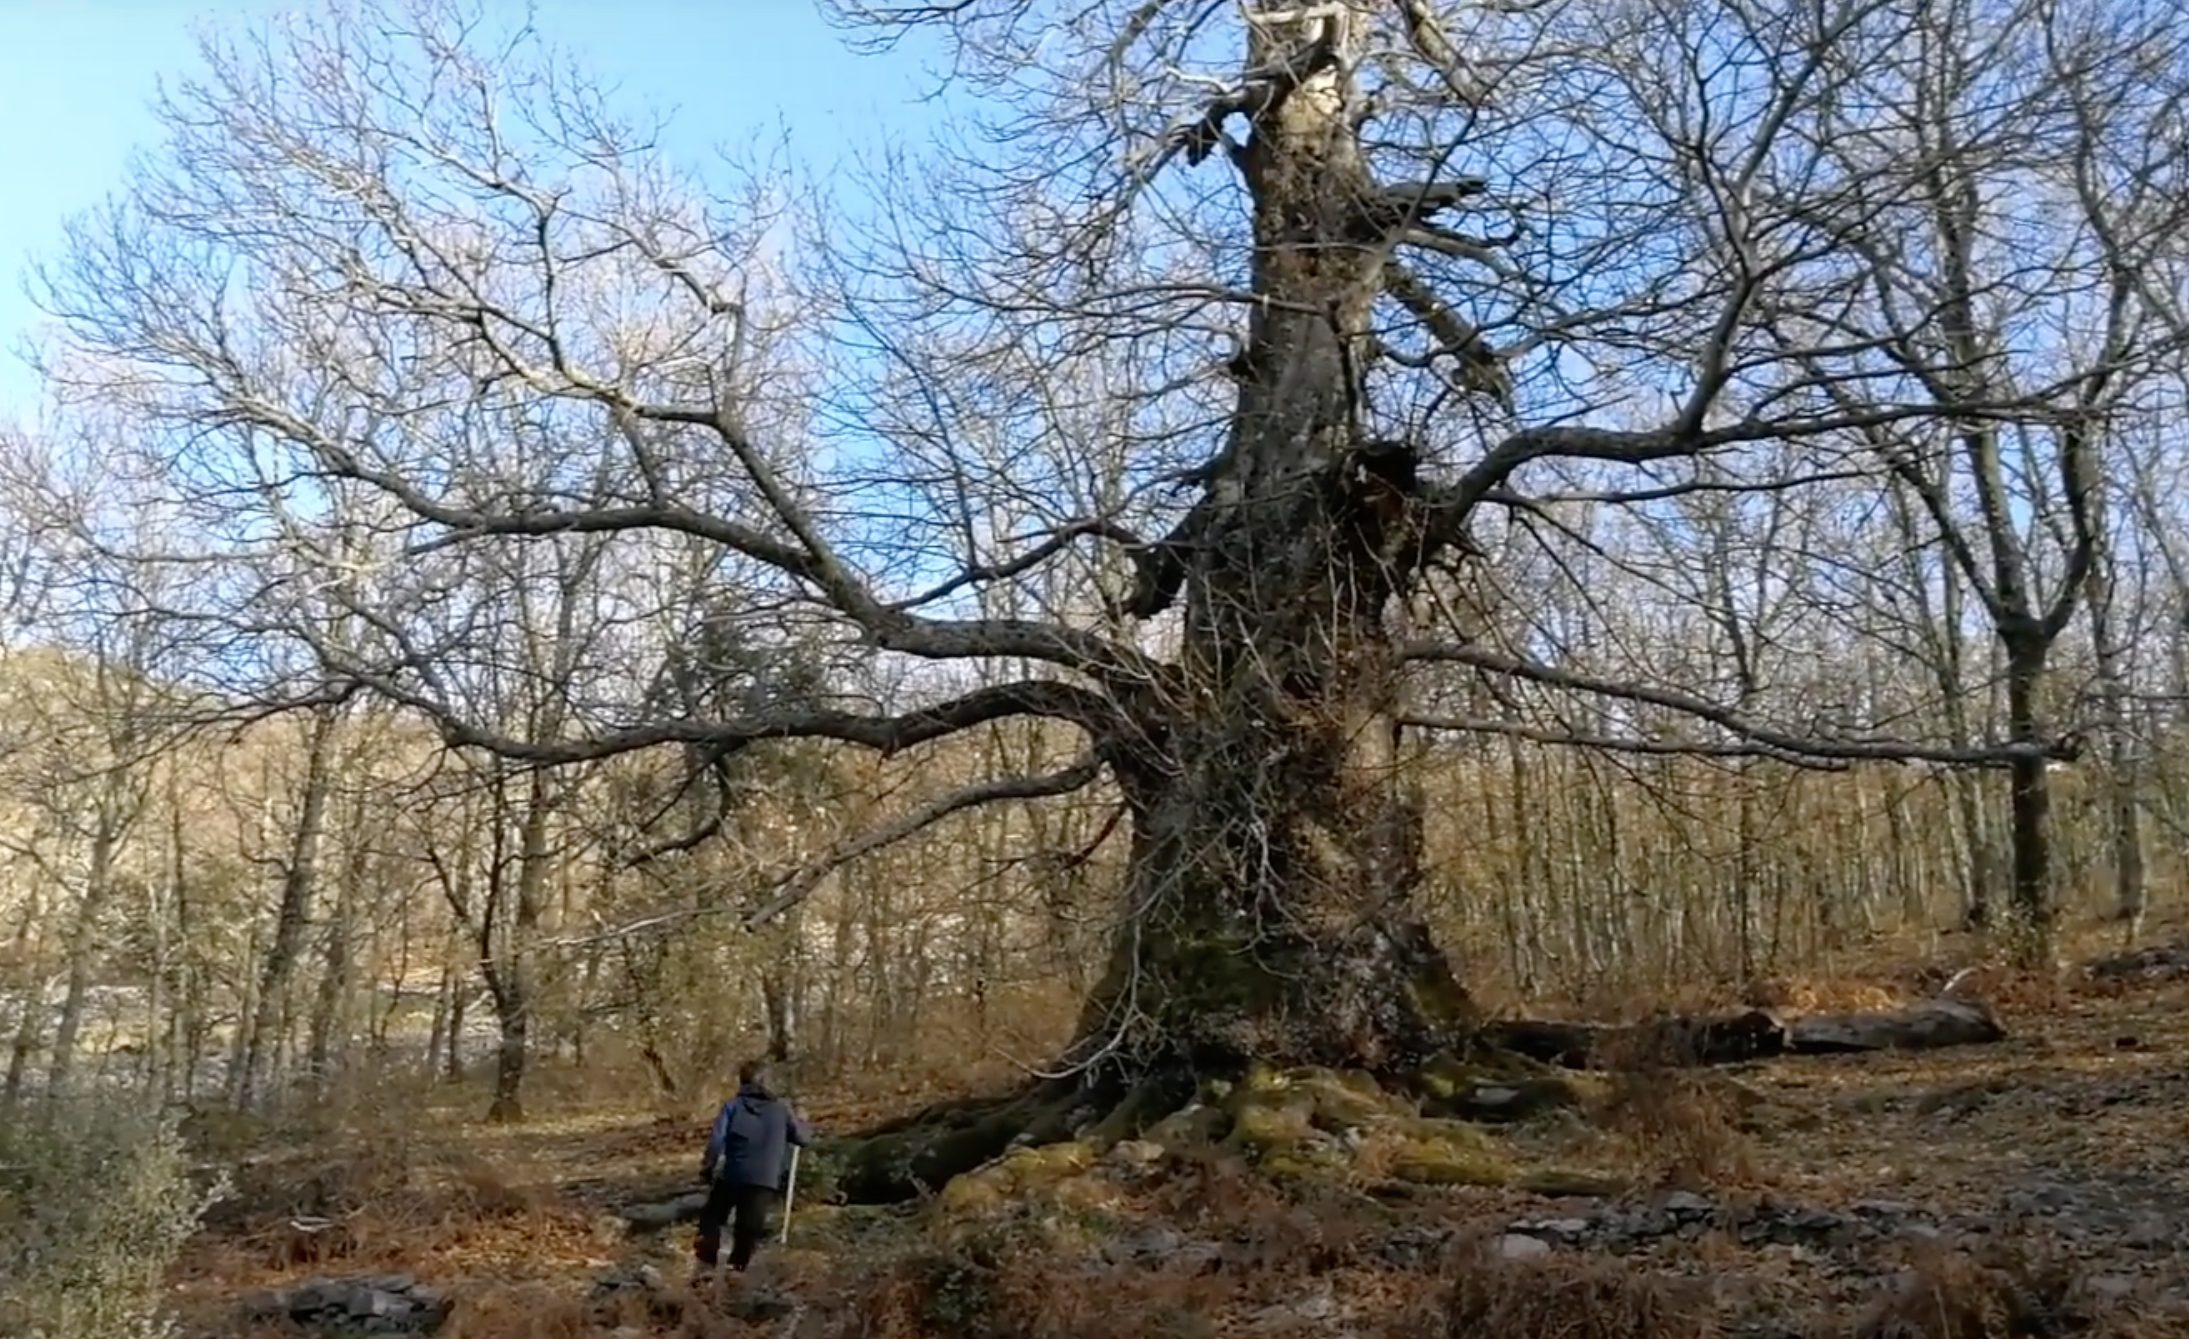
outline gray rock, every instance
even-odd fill
[[[2164,1214],[2146,1213],[2139,1216],[2132,1221],[2124,1234],[2124,1244],[2135,1249],[2157,1250],[2174,1247],[2181,1239]]]
[[[1572,1217],[1566,1218],[1519,1220],[1509,1225],[1510,1232],[1539,1238],[1546,1238],[1569,1242],[1578,1242],[1589,1235],[1592,1226],[1591,1219]]]
[[[1452,1229],[1417,1225],[1399,1228],[1379,1242],[1378,1253],[1385,1262],[1401,1269],[1422,1270],[1434,1268],[1452,1237]]]
[[[1153,1268],[1182,1267],[1192,1272],[1204,1272],[1216,1265],[1223,1257],[1223,1247],[1217,1242],[1192,1239],[1165,1225],[1153,1224],[1105,1242],[1100,1249],[1101,1258],[1115,1266],[1139,1265]]]
[[[1508,1232],[1496,1238],[1494,1244],[1496,1254],[1502,1259],[1515,1260],[1537,1258],[1551,1254],[1554,1248],[1540,1237],[1518,1232]]]
[[[1312,1320],[1326,1319],[1337,1313],[1338,1305],[1334,1295],[1326,1290],[1311,1295],[1293,1305],[1293,1313],[1303,1319]]]
[[[449,1317],[450,1305],[445,1293],[419,1286],[411,1274],[392,1274],[360,1278],[315,1277],[283,1289],[250,1294],[238,1300],[237,1311],[245,1318],[261,1321],[285,1319],[310,1334],[359,1336],[391,1336],[431,1334]]]
[[[1474,1088],[1470,1098],[1470,1105],[1487,1114],[1492,1114],[1517,1102],[1521,1095],[1520,1090],[1510,1087],[1485,1085]]]
[[[256,1320],[269,1320],[287,1318],[291,1313],[293,1295],[289,1290],[275,1289],[246,1294],[237,1301],[237,1310],[244,1318]]]
[[[730,1315],[749,1324],[765,1324],[789,1316],[797,1309],[796,1304],[789,1296],[772,1289],[748,1286],[736,1293],[726,1307]]]
[[[359,1319],[404,1317],[413,1309],[410,1300],[405,1296],[370,1286],[353,1288],[344,1308],[350,1317]]]
[[[1160,1163],[1168,1156],[1168,1151],[1160,1144],[1148,1140],[1131,1139],[1121,1141],[1111,1148],[1108,1155],[1110,1161],[1120,1166],[1135,1169],[1144,1169]]]

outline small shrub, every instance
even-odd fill
[[[1692,1189],[1753,1183],[1760,1177],[1753,1145],[1739,1130],[1740,1113],[1730,1091],[1707,1075],[1672,1069],[1648,1068],[1620,1074],[1598,1117],[1626,1147],[1636,1167],[1647,1168],[1658,1183]]]
[[[161,1315],[164,1275],[224,1185],[207,1190],[193,1184],[177,1113],[152,1112],[144,1102],[109,1099],[100,1102],[55,1100],[20,1112],[0,1126],[0,1164],[8,1173],[0,1201],[0,1333],[31,1339],[154,1339],[173,1332]]]
[[[1441,1332],[1451,1339],[1487,1339],[1491,1336],[1556,1336],[1560,1339],[1710,1339],[1724,1331],[1706,1284],[1656,1277],[1622,1260],[1557,1258],[1506,1260],[1488,1243],[1476,1239],[1458,1248],[1451,1263],[1451,1284],[1442,1301]],[[1415,1332],[1438,1333],[1435,1321]]]
[[[2075,1335],[2091,1339],[2129,1339],[2182,1333],[2182,1315],[2147,1313],[2141,1300],[2127,1295],[2102,1295],[2089,1288],[2074,1257],[2056,1247],[2011,1240],[1992,1244],[1980,1254],[1936,1250],[1917,1260],[1899,1286],[1878,1300],[1854,1324],[1833,1326],[1833,1331],[1863,1339],[2040,1339],[2044,1336]]]

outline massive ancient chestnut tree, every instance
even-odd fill
[[[1772,720],[1767,699],[1729,707],[1713,685],[1602,680],[1456,609],[1484,527],[1554,517],[1558,490],[1596,506],[1924,473],[1978,436],[2089,429],[2153,343],[2103,336],[2104,317],[2157,300],[2101,258],[2095,284],[2006,280],[2008,232],[1968,235],[1956,192],[2004,181],[1974,209],[2102,211],[2111,195],[2077,191],[2070,123],[2112,104],[2043,92],[2099,76],[2106,33],[2022,8],[1909,0],[1478,0],[970,0],[926,6],[835,8],[853,36],[941,50],[982,133],[869,176],[865,204],[797,206],[798,189],[762,179],[742,196],[679,174],[650,138],[549,66],[528,67],[446,11],[345,10],[210,53],[211,74],[168,99],[169,141],[112,209],[84,222],[49,291],[70,332],[58,384],[128,403],[144,424],[143,458],[191,502],[228,610],[255,635],[307,642],[325,670],[431,714],[452,742],[547,764],[678,744],[702,759],[793,736],[899,751],[1010,716],[1046,717],[1084,741],[1081,759],[1052,775],[995,778],[837,851],[845,857],[954,808],[1113,783],[1126,804],[1131,855],[1109,968],[1063,1061],[1105,1093],[1264,1059],[1397,1072],[1467,1032],[1470,1000],[1418,911],[1424,804],[1402,766],[1411,686],[1425,671],[1535,684],[1692,716],[1694,747],[1790,758],[1914,758],[1991,766],[2055,749],[2040,733],[1994,745]],[[462,705],[494,551],[577,534],[619,537],[625,658],[580,667],[552,738],[499,733]],[[617,688],[691,626],[639,608],[649,598],[738,627],[748,647],[787,625],[865,658],[1020,667],[955,692],[914,674],[909,702],[670,698]],[[2043,376],[1975,375],[2032,306],[2054,301],[2101,336],[2057,349]],[[1948,260],[1962,269],[1950,340],[1903,297]],[[2062,450],[2066,527],[2087,532],[2088,467]],[[299,613],[332,593],[350,609],[340,637]],[[764,920],[813,884],[795,877],[745,911]],[[2128,248],[2157,237],[2141,215],[2115,229]],[[660,546],[705,559],[661,578]],[[2082,572],[2071,564],[2053,596],[2071,611]]]

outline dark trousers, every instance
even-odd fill
[[[711,1267],[717,1263],[723,1229],[730,1227],[732,1241],[729,1263],[732,1269],[744,1271],[755,1249],[769,1232],[769,1222],[779,1192],[773,1187],[757,1185],[737,1185],[718,1180],[712,1184],[699,1220],[694,1252],[702,1265]]]

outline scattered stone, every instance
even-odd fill
[[[1503,1234],[1495,1239],[1494,1250],[1500,1258],[1508,1260],[1522,1260],[1549,1255],[1554,1248],[1540,1237],[1516,1231]]]
[[[709,1193],[704,1190],[696,1190],[662,1202],[630,1205],[619,1211],[630,1232],[641,1232],[661,1230],[681,1222],[696,1220],[704,1206]]]
[[[591,1299],[598,1300],[609,1297],[619,1292],[632,1291],[651,1294],[660,1292],[665,1286],[665,1281],[659,1270],[652,1265],[642,1264],[637,1266],[614,1269],[596,1278],[589,1294]]]
[[[775,1289],[748,1285],[734,1293],[724,1308],[731,1317],[752,1325],[767,1324],[789,1316],[798,1309],[796,1302],[787,1295]]]
[[[1400,1227],[1385,1236],[1378,1244],[1378,1253],[1385,1262],[1397,1268],[1426,1271],[1433,1269],[1452,1240],[1454,1228],[1429,1225],[1409,1225]]]
[[[1716,1213],[1716,1205],[1706,1197],[1690,1192],[1676,1191],[1666,1196],[1662,1204],[1664,1211],[1679,1218],[1708,1218]]]
[[[1104,1261],[1115,1266],[1138,1266],[1148,1268],[1181,1267],[1193,1273],[1206,1272],[1220,1263],[1225,1251],[1220,1243],[1189,1238],[1175,1229],[1163,1224],[1152,1224],[1103,1242],[1099,1254]]]
[[[2137,1216],[2129,1225],[2123,1236],[2124,1245],[2134,1249],[2150,1250],[2167,1249],[2177,1245],[2180,1237],[2164,1214],[2146,1213]]]
[[[1601,1220],[1574,1217],[1520,1220],[1508,1225],[1511,1233],[1575,1244],[1590,1236],[1593,1230],[1600,1226]]]
[[[243,1319],[260,1322],[286,1320],[307,1330],[330,1336],[385,1336],[435,1333],[446,1321],[452,1304],[444,1293],[420,1286],[413,1275],[390,1274],[357,1278],[317,1277],[284,1288],[251,1294],[239,1300],[237,1310]]]
[[[1293,1301],[1266,1306],[1253,1313],[1250,1321],[1256,1329],[1287,1329],[1302,1325],[1327,1321],[1336,1315],[1339,1309],[1335,1295],[1325,1289]]]

